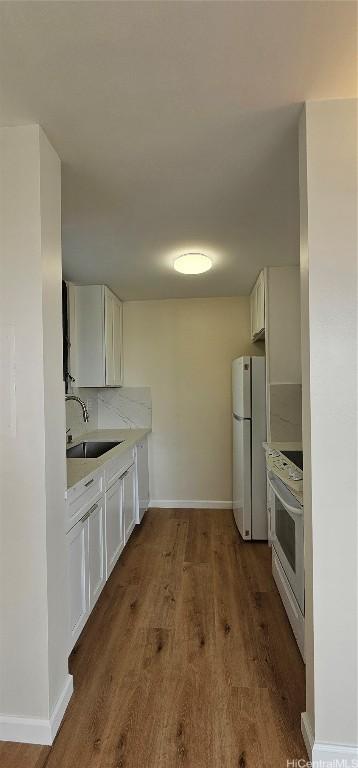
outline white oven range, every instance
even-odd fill
[[[284,452],[273,449],[267,444],[266,449],[267,479],[270,499],[268,505],[271,516],[270,524],[272,548],[272,565],[273,575],[289,619],[301,653],[304,659],[304,528],[303,505],[303,472],[300,466],[302,456],[301,452]],[[289,453],[294,453],[295,465],[291,459]]]

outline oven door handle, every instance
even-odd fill
[[[303,516],[303,509],[297,501],[297,506],[294,506],[287,501],[280,492],[280,491],[275,481],[274,473],[270,470],[267,474],[268,481],[272,490],[277,497],[281,503],[287,510],[290,513],[296,516]],[[289,494],[294,498],[292,494],[288,491]]]

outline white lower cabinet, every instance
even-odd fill
[[[88,522],[89,554],[89,609],[92,610],[106,582],[106,564],[105,541],[105,517],[104,498],[102,497],[92,508],[89,515]]]
[[[124,543],[123,511],[122,504],[122,479],[120,478],[106,491],[106,575],[107,579],[112,571],[123,549]]]
[[[69,653],[72,650],[101,592],[136,524],[139,520],[138,505],[137,455],[132,451],[105,465],[101,473],[97,473],[73,487],[68,494],[66,528],[70,525],[71,521],[78,520],[66,534],[69,580],[69,608],[70,618],[69,641]],[[140,464],[144,479],[141,485],[143,497],[147,496],[147,454],[145,443]],[[81,519],[77,520],[80,513]]]
[[[66,535],[69,578],[69,618],[70,622],[69,651],[71,651],[85,624],[89,614],[89,558],[88,535],[88,521],[81,520]]]
[[[137,517],[136,522],[140,523],[149,505],[149,478],[148,455],[148,443],[147,438],[145,438],[136,445],[136,477],[137,511]]]
[[[123,487],[123,511],[124,533],[124,543],[126,544],[136,524],[137,517],[136,500],[135,464],[132,464],[130,468],[124,474],[122,479]]]
[[[106,581],[105,562],[104,499],[103,494],[98,501],[90,506],[81,519],[66,535],[69,579],[69,602],[70,608],[69,651],[71,651],[85,624],[89,615],[99,596]]]

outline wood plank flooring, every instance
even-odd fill
[[[286,768],[286,760],[307,757],[300,731],[300,714],[305,708],[304,667],[271,574],[271,552],[265,543],[242,543],[234,525],[231,512],[216,510],[150,510],[133,535],[103,592],[70,658],[70,670],[74,677],[75,692],[53,747],[0,743],[0,767],[6,768]]]

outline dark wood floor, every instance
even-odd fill
[[[74,676],[75,691],[60,730],[52,748],[0,743],[0,768],[230,768],[286,768],[286,760],[307,756],[300,732],[300,714],[304,709],[304,667],[271,575],[270,551],[266,544],[242,543],[234,525],[231,512],[200,510],[151,510],[133,536],[108,582],[88,623],[71,656],[70,669]]]

